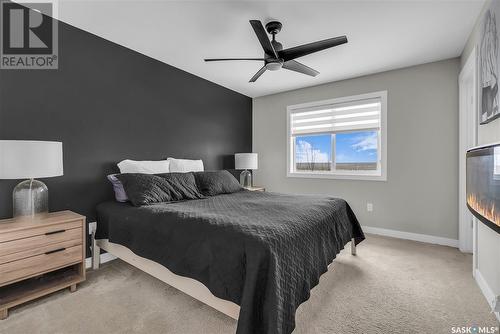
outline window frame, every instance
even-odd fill
[[[287,130],[286,145],[286,176],[296,178],[344,179],[353,180],[387,181],[387,91],[378,91],[370,93],[343,97],[306,103],[287,106],[286,123]],[[380,165],[375,174],[373,171],[341,171],[333,169],[335,165],[335,157],[332,155],[332,171],[324,172],[298,172],[292,169],[294,165],[295,149],[295,138],[291,134],[291,114],[299,109],[312,108],[318,108],[327,105],[354,102],[373,98],[379,98],[381,103],[380,128],[378,139],[378,148],[379,155],[377,164]],[[332,143],[331,154],[335,154],[335,136],[332,136]],[[365,131],[363,130],[353,130],[352,132]]]

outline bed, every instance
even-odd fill
[[[200,199],[135,207],[127,203],[109,202],[100,204],[97,208],[98,225],[93,244],[95,268],[99,265],[99,247],[190,295],[238,320],[237,333],[291,333],[295,327],[295,313],[298,306],[309,298],[311,289],[318,284],[320,276],[327,271],[329,265],[340,251],[350,242],[355,255],[355,246],[365,238],[353,211],[344,200],[326,196],[303,196],[242,190],[231,194],[224,194]]]

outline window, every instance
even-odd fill
[[[386,180],[386,101],[387,92],[380,92],[287,107],[288,148],[287,153],[287,177],[310,177],[356,179],[377,180]]]

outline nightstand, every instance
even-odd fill
[[[0,220],[0,319],[7,318],[9,308],[68,287],[72,293],[76,290],[76,284],[85,280],[85,217],[70,211],[61,211],[32,217],[21,217],[10,219]]]
[[[251,191],[260,191],[264,192],[265,190],[265,188],[263,187],[251,186],[253,187],[244,187],[244,189]]]

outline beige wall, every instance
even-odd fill
[[[291,193],[328,194],[346,199],[355,211],[362,225],[430,235],[454,239],[458,239],[458,166],[458,82],[459,58],[401,69],[257,98],[253,100],[253,151],[259,153],[259,169],[255,173],[255,184],[264,186],[270,191]],[[388,90],[388,176],[386,182],[373,181],[291,178],[286,178],[286,106],[296,104],[372,92]],[[366,202],[374,203],[374,212],[366,212]]]
[[[482,276],[489,286],[495,295],[500,295],[500,235],[483,224],[479,223],[478,226],[477,256],[478,260],[478,269]],[[478,144],[482,145],[496,142],[500,142],[500,118],[488,124],[478,126]],[[475,46],[479,52],[478,44],[481,27],[480,23],[482,14],[479,19],[465,46],[464,50],[461,57],[461,68],[465,64],[471,52]],[[489,6],[487,2],[483,10]]]

